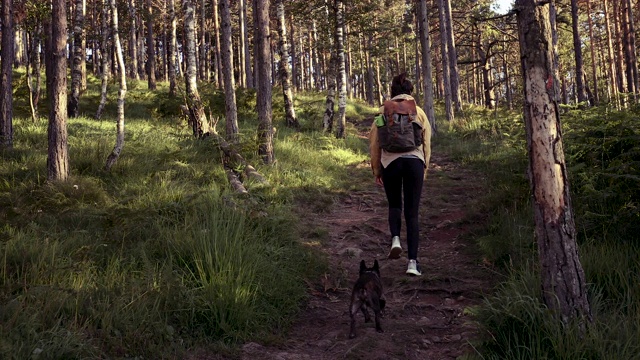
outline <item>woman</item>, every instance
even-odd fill
[[[381,147],[378,127],[381,125],[375,121],[372,125],[369,138],[370,142],[371,164],[376,184],[384,187],[388,202],[389,211],[388,215],[389,227],[391,235],[391,248],[389,254],[390,259],[398,259],[402,252],[400,237],[402,220],[403,201],[404,199],[404,215],[407,229],[406,234],[408,266],[406,273],[411,275],[420,276],[421,272],[418,260],[419,234],[419,206],[423,184],[430,158],[430,149],[431,127],[423,110],[415,104],[415,100],[411,95],[414,86],[406,77],[406,73],[402,73],[394,78],[391,84],[391,101],[400,102],[409,102],[410,108],[415,107],[415,117],[413,121],[419,126],[413,128],[422,133],[422,144],[408,151],[394,152],[385,150]],[[379,112],[384,113],[384,105]]]

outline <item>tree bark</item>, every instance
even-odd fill
[[[451,73],[449,57],[448,40],[446,21],[446,14],[445,16],[446,9],[444,4],[444,0],[438,0],[439,6],[440,31],[441,37],[441,56],[443,71],[444,92],[446,120],[450,121],[454,120],[454,111],[452,106],[451,79]]]
[[[604,0],[603,3],[605,24],[607,39],[608,68],[609,78],[609,84],[611,95],[612,100],[614,100],[617,108],[620,108],[620,101],[619,97],[618,88],[616,85],[616,64],[613,47],[613,39],[611,29],[609,11],[608,0]]]
[[[329,29],[330,57],[327,72],[326,70],[327,92],[327,96],[325,102],[325,111],[323,117],[323,131],[328,133],[332,132],[335,113],[336,78],[337,57],[334,42],[333,33]],[[325,3],[326,16],[329,21],[331,17],[328,4]]]
[[[423,81],[423,94],[424,92],[423,108],[429,121],[433,134],[437,134],[437,127],[435,115],[432,79],[433,75],[431,59],[431,48],[429,30],[429,24],[427,3],[426,0],[420,0],[417,7],[418,11],[419,30],[420,42],[422,50],[422,72],[424,80]]]
[[[586,279],[579,259],[576,241],[576,234],[563,149],[559,110],[557,102],[558,86],[557,72],[555,66],[555,47],[552,40],[553,26],[551,4],[540,5],[534,0],[516,0],[517,16],[524,87],[524,115],[529,157],[529,174],[533,197],[535,219],[535,233],[538,245],[542,283],[542,294],[545,303],[567,326],[574,318],[585,328],[585,320],[591,320],[591,313],[586,291]]]
[[[249,47],[248,31],[247,20],[247,11],[246,0],[240,0],[238,1],[240,8],[239,7],[240,23],[240,34],[241,50],[243,55],[242,60],[243,60],[239,67],[244,67],[242,72],[244,73],[244,82],[243,86],[247,88],[253,88],[253,80],[251,63],[251,59]]]
[[[109,77],[110,73],[109,60],[110,59],[109,52],[109,45],[108,41],[109,37],[109,7],[106,0],[103,0],[102,13],[102,22],[101,26],[102,37],[100,53],[102,69],[101,74],[101,98],[95,117],[96,119],[100,119],[104,110],[106,103]]]
[[[0,59],[2,72],[0,84],[0,148],[9,149],[13,147],[13,121],[12,73],[12,69],[14,58],[14,46],[13,5],[12,0],[2,0],[2,23],[1,27],[2,33]]]
[[[183,0],[184,21],[185,43],[185,49],[184,53],[185,59],[185,77],[186,99],[189,112],[189,121],[192,127],[194,136],[198,138],[202,138],[209,135],[209,124],[204,111],[204,107],[198,92],[197,83],[196,44],[196,31],[195,27],[196,23],[194,0]]]
[[[68,179],[69,173],[68,139],[67,132],[67,64],[66,56],[67,36],[67,13],[65,0],[52,0],[50,28],[48,32],[51,36],[46,36],[46,73],[48,97],[50,101],[48,132],[47,181],[64,181]]]
[[[130,36],[129,45],[129,53],[130,57],[129,70],[129,77],[132,79],[139,80],[140,78],[139,72],[138,70],[139,66],[138,49],[137,31],[138,25],[137,18],[136,5],[135,0],[129,0],[128,6],[130,15],[131,24],[129,38]]]
[[[155,52],[155,46],[153,26],[154,21],[152,1],[151,0],[147,0],[147,23],[146,21],[147,29],[147,69],[148,90],[153,90],[157,89],[155,72],[156,71]]]
[[[233,54],[232,43],[231,18],[229,4],[229,0],[219,0],[219,5],[221,24],[221,59],[222,73],[224,82],[225,104],[225,120],[226,138],[233,143],[237,140],[238,129],[237,108],[235,90],[235,82],[233,74]]]
[[[117,105],[116,134],[116,143],[111,153],[107,158],[105,166],[105,170],[110,171],[111,167],[116,163],[123,149],[125,141],[125,114],[124,110],[126,91],[127,93],[126,71],[121,43],[119,37],[118,14],[116,0],[110,0],[110,5],[112,16],[112,27],[113,41],[115,45],[116,59],[118,63],[119,79],[119,87]]]
[[[346,117],[346,74],[345,65],[344,42],[343,32],[344,28],[344,5],[343,0],[336,0],[336,35],[337,57],[337,69],[338,107],[338,115],[336,133],[336,137],[341,139],[345,137]]]
[[[593,91],[593,102],[596,106],[599,102],[599,96],[597,78],[597,68],[595,52],[596,42],[594,38],[593,27],[593,23],[591,15],[591,5],[590,0],[587,0],[586,3],[587,7],[588,25],[589,37],[591,44],[590,48],[591,64],[592,75]]]
[[[274,163],[275,157],[273,146],[273,139],[274,133],[272,125],[271,85],[271,70],[270,41],[269,10],[270,0],[254,0],[254,10],[256,13],[256,30],[257,45],[255,53],[258,65],[256,69],[257,77],[257,101],[258,123],[258,153],[265,164],[270,165]]]
[[[69,112],[69,117],[75,118],[79,116],[79,104],[82,88],[83,66],[85,54],[84,41],[85,35],[84,26],[86,7],[86,0],[75,0],[75,13],[73,31],[74,36],[73,55],[71,77],[71,93],[68,110]]]
[[[459,114],[462,113],[462,104],[460,88],[459,84],[460,80],[459,71],[457,63],[457,52],[455,42],[455,36],[452,25],[453,21],[451,7],[451,0],[444,0],[446,10],[445,14],[446,20],[447,47],[450,65],[450,81],[452,102],[455,108],[455,112]]]
[[[215,84],[217,88],[223,88],[221,57],[221,43],[220,32],[219,11],[218,0],[212,0],[213,5],[213,9],[212,14],[214,25],[214,29],[215,53]]]
[[[168,67],[169,89],[169,96],[176,96],[177,79],[176,78],[176,57],[177,53],[176,49],[177,39],[177,23],[175,7],[175,0],[168,0],[169,14],[169,20],[170,24],[169,29],[169,37],[167,43],[167,59]]]
[[[573,40],[576,69],[576,76],[575,76],[578,101],[580,103],[587,101],[587,99],[584,82],[583,83],[584,75],[581,42],[579,31],[578,4],[578,0],[571,0],[572,27],[573,31]]]
[[[278,21],[279,48],[280,56],[280,63],[279,70],[284,99],[285,115],[286,125],[290,127],[298,128],[299,124],[296,118],[295,110],[293,102],[293,95],[291,89],[291,71],[288,60],[289,56],[285,16],[284,0],[276,0],[276,9]]]

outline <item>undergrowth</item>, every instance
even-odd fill
[[[527,159],[523,120],[520,113],[504,111],[491,112],[469,108],[465,118],[443,126],[438,145],[457,159],[472,166],[482,174],[490,190],[479,203],[477,211],[487,215],[487,228],[477,239],[487,261],[494,264],[497,272],[504,274],[495,292],[486,298],[482,305],[468,310],[484,332],[483,338],[474,345],[476,352],[470,358],[495,359],[640,359],[640,286],[637,280],[640,275],[640,256],[638,199],[640,194],[640,159],[638,109],[615,111],[605,106],[586,110],[567,108],[562,113],[563,137],[578,237],[580,259],[586,274],[593,321],[584,333],[575,325],[564,325],[553,316],[541,301],[541,287],[533,228],[533,217],[527,173]]]
[[[298,205],[308,206],[316,217],[329,210],[334,198],[359,185],[352,179],[369,175],[360,165],[366,160],[367,148],[350,124],[345,140],[323,132],[318,114],[323,112],[321,95],[302,94],[296,98],[302,132],[287,128],[280,113],[281,99],[274,94],[275,166],[260,165],[256,142],[255,92],[239,90],[240,153],[268,179],[269,186],[247,181],[248,195],[239,195],[230,190],[217,144],[212,139],[196,140],[177,110],[184,100],[168,97],[165,83],[156,91],[147,91],[144,82],[130,82],[126,102],[126,141],[121,157],[109,173],[104,170],[104,163],[115,141],[115,85],[110,88],[110,99],[102,120],[92,119],[97,106],[99,82],[90,76],[89,87],[81,99],[81,117],[68,120],[71,177],[66,183],[46,182],[47,119],[32,123],[23,107],[16,107],[14,149],[1,153],[0,174],[0,359],[54,358],[182,358],[193,349],[214,347],[218,351],[234,352],[234,344],[254,339],[279,341],[306,298],[306,280],[315,280],[325,270],[325,262],[311,242],[300,241],[308,234],[327,234],[320,229],[303,227],[295,210]],[[204,84],[200,90],[208,113],[214,118],[223,117],[222,93]],[[357,120],[376,110],[357,103],[350,103],[348,115]]]

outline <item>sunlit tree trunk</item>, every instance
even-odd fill
[[[326,73],[327,89],[327,94],[325,102],[325,111],[323,117],[323,131],[328,133],[332,131],[335,113],[336,78],[337,57],[334,42],[333,34],[331,30],[329,30],[330,58]],[[335,13],[330,15],[328,3],[325,3],[326,18],[329,20],[333,16],[333,21],[335,21]]]
[[[433,135],[437,133],[437,127],[435,115],[432,79],[432,75],[431,50],[429,30],[428,7],[426,0],[420,0],[417,7],[418,11],[419,30],[420,42],[422,50],[422,72],[424,80],[423,83],[423,90],[424,96],[423,107],[431,126]]]
[[[613,40],[611,30],[609,11],[608,0],[603,0],[604,15],[606,32],[607,36],[608,71],[609,75],[609,85],[611,93],[612,100],[615,100],[616,107],[620,109],[620,101],[619,97],[618,88],[616,85],[616,65],[614,53],[613,48]]]
[[[537,0],[516,0],[517,16],[522,67],[524,82],[524,115],[529,157],[529,173],[534,205],[535,234],[537,239],[542,281],[542,293],[545,304],[567,325],[576,318],[584,329],[587,320],[591,320],[591,312],[587,297],[585,276],[578,255],[575,226],[563,149],[559,110],[557,102],[558,86],[557,72],[555,66],[555,47],[552,40],[554,30],[553,26],[551,4],[537,4]]]
[[[138,68],[139,68],[137,32],[138,25],[137,24],[136,5],[135,0],[129,0],[128,6],[129,10],[129,16],[131,24],[130,28],[129,39],[129,54],[130,58],[129,63],[129,77],[132,79],[139,80],[140,78]]]
[[[101,98],[95,117],[96,119],[100,119],[106,105],[108,85],[110,73],[109,60],[110,59],[109,52],[110,47],[108,42],[109,36],[109,6],[107,2],[109,0],[103,0],[102,13],[102,19],[101,30],[102,36],[100,54],[102,70],[101,73]]]
[[[169,20],[170,24],[169,29],[169,37],[166,45],[167,49],[168,76],[169,80],[169,92],[170,96],[176,96],[176,57],[177,27],[177,23],[175,7],[175,0],[168,0],[169,14]]]
[[[592,76],[594,103],[596,106],[599,102],[599,98],[597,78],[597,68],[595,52],[596,42],[594,37],[593,28],[593,23],[591,15],[591,5],[590,0],[586,0],[587,9],[588,25],[589,36],[591,43],[590,49],[591,63]]]
[[[625,93],[627,89],[626,77],[624,75],[624,66],[623,43],[623,36],[621,26],[622,21],[620,18],[620,9],[619,4],[620,0],[612,0],[613,8],[614,30],[615,42],[614,40],[616,56],[616,68],[617,72],[616,75],[618,90],[619,93]]]
[[[249,48],[247,17],[246,0],[238,0],[239,7],[240,23],[240,50],[242,54],[241,62],[238,67],[242,69],[243,79],[244,81],[242,85],[247,88],[253,88],[253,79],[251,65],[251,58]]]
[[[69,176],[68,138],[67,133],[67,61],[66,57],[67,35],[67,13],[65,0],[52,0],[51,19],[48,30],[49,36],[46,36],[46,68],[47,90],[49,102],[48,145],[47,168],[47,180],[52,181],[65,181]]]
[[[448,43],[448,37],[446,23],[446,9],[444,4],[444,0],[438,0],[439,8],[440,29],[441,41],[441,58],[443,70],[444,94],[446,119],[449,121],[454,120],[454,112],[452,104],[451,82],[450,84],[451,76]]]
[[[581,40],[579,32],[578,0],[571,0],[572,27],[573,29],[573,41],[575,58],[576,74],[575,78],[576,82],[576,89],[578,98],[578,102],[582,103],[587,101],[587,97],[585,88],[584,79],[583,60],[582,55]]]
[[[147,0],[147,17],[146,21],[147,29],[147,72],[148,88],[151,90],[155,90],[157,86],[155,73],[156,69],[155,54],[155,44],[153,27],[154,19],[153,11],[152,0]]]
[[[187,105],[189,112],[189,118],[193,131],[194,136],[198,138],[202,138],[209,135],[209,125],[204,111],[204,107],[200,98],[197,86],[196,39],[196,21],[194,0],[183,0],[184,21],[185,43],[185,49],[184,53],[185,59],[185,84]]]
[[[74,38],[71,78],[71,94],[69,104],[69,116],[74,118],[79,116],[79,104],[82,87],[83,67],[85,55],[84,41],[85,35],[84,26],[86,7],[86,0],[75,0],[75,13],[73,30]]]
[[[291,72],[288,59],[289,57],[287,35],[285,17],[284,0],[276,0],[276,7],[278,22],[279,48],[280,56],[280,64],[279,68],[280,80],[282,87],[284,99],[285,113],[285,118],[287,126],[298,128],[299,124],[296,118],[290,79],[291,75]]]
[[[113,41],[115,45],[116,59],[118,63],[118,69],[119,87],[117,103],[116,136],[116,143],[111,153],[107,158],[105,166],[105,170],[109,171],[118,159],[124,147],[125,139],[125,111],[124,113],[125,98],[127,90],[126,73],[123,53],[119,35],[118,12],[116,0],[110,0],[110,7],[112,15],[112,31]]]
[[[0,82],[0,149],[11,149],[13,146],[13,121],[12,73],[12,69],[14,58],[14,49],[13,4],[12,0],[2,0],[2,23],[1,27],[2,33],[0,59],[2,72]]]
[[[291,57],[292,79],[292,83],[293,89],[297,91],[301,90],[302,85],[299,79],[299,70],[298,55],[296,45],[296,33],[292,15],[290,15],[289,23],[291,31],[290,32],[290,41],[289,56]]]
[[[626,66],[626,71],[627,91],[635,97],[637,96],[638,88],[638,81],[637,79],[638,71],[635,46],[635,31],[633,21],[633,14],[630,0],[622,0],[622,20],[623,38],[624,58]]]
[[[336,133],[336,138],[345,138],[346,116],[346,74],[345,65],[344,42],[343,32],[344,26],[344,4],[342,0],[336,0],[336,35],[337,57],[337,78],[338,100],[338,113]]]
[[[257,101],[258,123],[258,152],[264,163],[270,165],[274,163],[275,157],[273,146],[273,138],[271,94],[271,64],[270,45],[269,40],[270,36],[269,15],[269,0],[254,0],[254,10],[256,13],[256,28],[257,46],[255,50],[255,54],[258,66],[256,67],[257,81]]]
[[[443,0],[446,8],[445,14],[446,20],[445,18],[447,41],[447,49],[450,65],[450,77],[451,95],[453,104],[457,113],[462,113],[462,104],[460,88],[460,80],[459,71],[457,63],[457,52],[455,42],[455,36],[453,30],[453,20],[451,10],[451,0]]]
[[[213,8],[212,15],[213,19],[214,29],[213,33],[215,44],[215,76],[214,80],[216,87],[221,88],[223,83],[221,59],[221,41],[220,32],[219,11],[218,0],[212,0]]]
[[[221,56],[222,76],[224,80],[226,131],[226,138],[232,142],[236,141],[238,131],[237,108],[235,92],[235,82],[233,74],[233,53],[232,42],[231,19],[229,4],[229,0],[219,0],[219,5],[221,24]]]

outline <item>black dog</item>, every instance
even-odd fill
[[[377,332],[383,332],[380,323],[380,318],[386,302],[383,296],[383,290],[381,281],[378,261],[375,259],[373,268],[367,268],[364,260],[362,260],[360,266],[359,277],[354,286],[351,298],[350,310],[351,326],[349,338],[356,338],[355,321],[355,315],[360,309],[363,313],[365,318],[365,322],[370,322],[371,318],[367,308],[371,308],[374,312],[375,316],[375,324]]]

